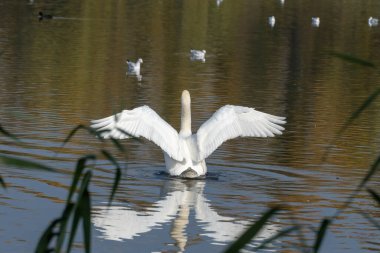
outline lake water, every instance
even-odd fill
[[[257,240],[263,240],[296,223],[303,227],[299,233],[294,232],[275,241],[262,252],[302,252],[314,244],[315,233],[322,219],[334,215],[356,188],[380,153],[380,101],[378,97],[335,142],[336,134],[349,117],[380,85],[380,70],[336,57],[332,52],[352,55],[379,66],[380,26],[368,27],[368,17],[380,15],[380,1],[317,1],[215,0],[38,1],[2,0],[0,4],[0,125],[23,140],[21,145],[1,135],[0,140],[0,153],[39,162],[55,168],[61,173],[50,173],[0,165],[2,176],[8,187],[0,193],[0,252],[32,252],[41,234],[51,221],[61,214],[77,159],[87,154],[96,154],[98,158],[90,188],[92,196],[93,252],[220,252],[264,212],[275,205],[284,205],[286,209],[271,219]],[[85,131],[81,131],[63,148],[62,141],[75,126],[108,116],[127,108],[148,105],[178,130],[180,122],[180,94],[186,88],[192,95],[193,132],[220,107],[226,104],[248,106],[271,114],[288,117],[283,136],[266,139],[259,138],[237,139],[226,142],[207,159],[209,174],[205,180],[181,180],[166,177],[162,151],[149,141],[123,140],[127,153],[122,155],[109,143],[102,143]],[[380,207],[364,189],[329,228],[320,252],[380,252],[380,231],[365,215],[380,222]],[[111,163],[100,154],[101,149],[108,149],[123,166],[122,180],[111,209],[106,208],[115,172]],[[140,79],[132,75],[126,75],[128,59],[136,61],[140,56],[143,60]],[[207,50],[205,62],[191,60],[189,54],[191,48]],[[366,186],[379,192],[380,178],[376,173]],[[38,20],[38,11],[54,15],[54,19]],[[319,16],[320,27],[312,26],[310,18]],[[83,252],[80,235],[74,252]],[[268,16],[277,17],[273,28],[268,23]],[[332,142],[329,156],[324,161],[323,156]]]

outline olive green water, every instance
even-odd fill
[[[84,131],[75,136],[64,148],[61,144],[72,128],[79,124],[88,124],[90,120],[108,116],[127,108],[148,105],[178,130],[180,123],[180,93],[186,88],[192,95],[193,132],[220,107],[226,104],[249,106],[268,113],[288,117],[283,136],[269,139],[237,139],[225,143],[207,159],[210,176],[204,180],[190,182],[171,179],[161,173],[165,169],[163,156],[159,148],[149,142],[123,141],[127,150],[126,157],[113,150],[114,154],[126,167],[114,207],[107,209],[106,204],[114,177],[112,164],[101,157],[95,167],[91,188],[93,205],[93,252],[222,252],[226,245],[270,207],[277,204],[286,204],[288,210],[273,218],[259,238],[264,239],[293,224],[291,214],[303,227],[304,243],[295,232],[278,240],[264,252],[302,252],[302,244],[313,245],[314,231],[322,219],[334,213],[352,193],[380,152],[380,103],[378,98],[334,143],[329,156],[324,162],[322,156],[340,128],[365,99],[380,86],[379,63],[380,27],[368,27],[367,19],[380,13],[380,1],[288,1],[242,0],[82,1],[17,1],[5,0],[0,2],[0,125],[21,138],[25,144],[17,145],[2,136],[0,140],[0,153],[28,159],[56,167],[61,173],[56,174],[32,171],[0,165],[1,173],[8,187],[0,193],[0,252],[32,252],[39,237],[50,221],[61,213],[76,160],[82,156],[111,146],[100,142]],[[379,222],[380,208],[364,190],[332,225],[322,246],[321,252],[378,252],[380,231],[360,213],[364,212]],[[140,56],[143,60],[140,82],[135,76],[127,75],[126,59],[136,61]],[[331,52],[349,54],[373,63],[376,67],[368,67],[336,57]],[[205,62],[190,60],[190,48],[207,50]],[[367,186],[379,190],[380,176],[375,174]],[[38,20],[38,11],[54,15],[54,19]],[[320,16],[320,27],[312,27],[312,16]],[[276,16],[275,27],[268,26],[268,16]],[[75,251],[82,251],[79,237]]]

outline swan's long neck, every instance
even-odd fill
[[[192,134],[191,131],[191,100],[189,92],[186,90],[185,89],[182,93],[181,102],[182,107],[181,116],[181,124],[180,135],[186,136],[190,136]]]

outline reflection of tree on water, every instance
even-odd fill
[[[186,230],[189,223],[190,213],[192,209],[195,211],[195,218],[201,228],[205,231],[202,235],[212,238],[214,242],[221,244],[234,240],[244,231],[251,221],[238,221],[234,218],[219,215],[211,206],[209,202],[203,195],[203,191],[206,181],[200,180],[168,180],[167,188],[168,192],[164,198],[156,202],[154,206],[145,211],[135,211],[128,207],[120,206],[95,206],[94,209],[93,221],[96,229],[101,232],[101,238],[120,241],[126,239],[130,239],[157,228],[173,220],[171,228],[170,234],[180,251],[184,251],[188,242],[188,237]],[[280,228],[276,225],[267,225],[259,236],[260,241],[276,233]]]

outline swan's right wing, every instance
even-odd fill
[[[165,121],[153,110],[147,106],[143,106],[130,110],[124,110],[120,113],[101,119],[91,121],[91,127],[99,132],[100,136],[106,139],[108,138],[123,139],[133,137],[143,137],[155,143],[172,158],[179,161],[183,161],[183,156],[179,144],[179,139],[177,131]]]
[[[272,137],[277,134],[280,135],[284,129],[281,125],[286,123],[285,118],[265,113],[258,111],[253,108],[239,106],[227,105],[217,110],[210,119],[203,123],[197,132],[196,137],[196,142],[197,152],[192,153],[197,155],[193,158],[200,161],[206,158],[224,142],[237,137]]]

